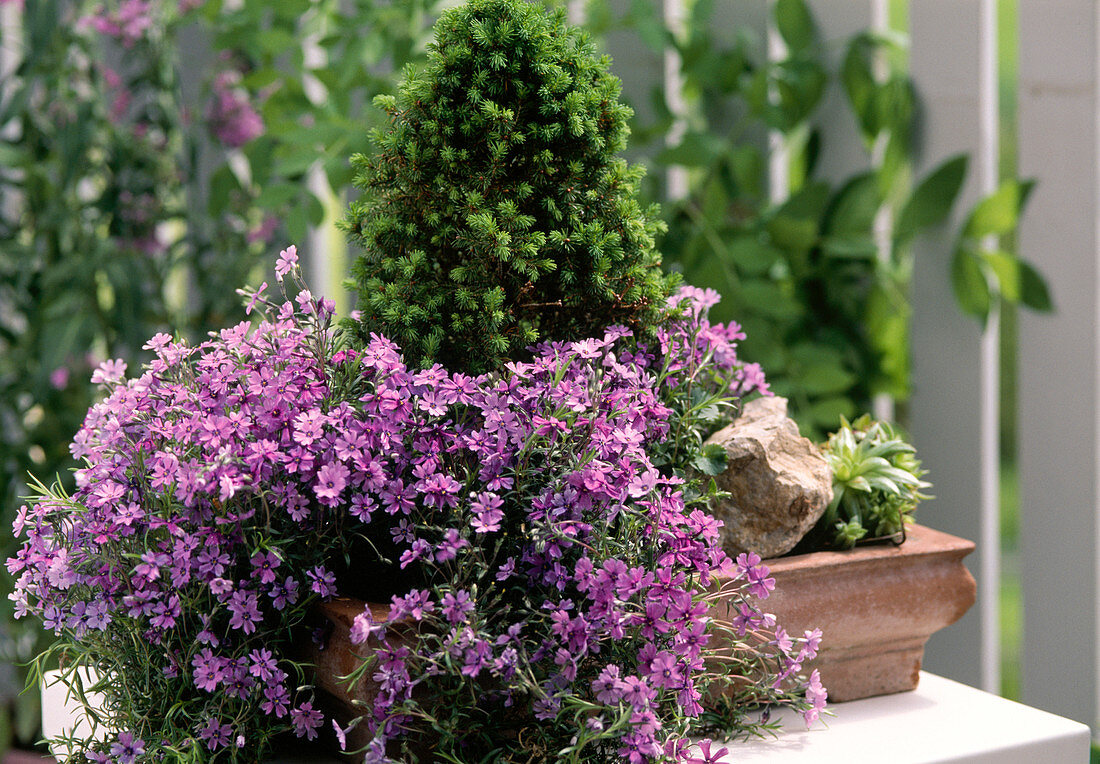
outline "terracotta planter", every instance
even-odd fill
[[[961,560],[974,549],[974,543],[919,525],[912,525],[904,544],[867,546],[847,552],[823,552],[766,560],[777,587],[764,603],[766,611],[775,614],[780,625],[793,634],[820,627],[824,635],[820,654],[805,670],[819,669],[832,701],[844,701],[910,690],[917,686],[924,647],[932,633],[958,620],[974,604],[977,585]],[[348,637],[353,620],[365,607],[361,601],[341,598],[322,605],[319,612],[332,625],[324,651],[311,646],[305,657],[316,665],[316,683],[331,699],[330,709],[344,722],[358,714],[352,700],[372,698],[377,688],[369,677],[352,690],[335,678],[350,672],[371,649],[370,642],[355,648]],[[377,621],[386,618],[388,606],[370,605]]]
[[[975,543],[919,525],[910,526],[904,544],[860,547],[847,552],[820,552],[765,561],[776,581],[775,591],[763,604],[765,610],[776,615],[778,623],[791,634],[801,634],[805,629],[820,628],[824,634],[820,654],[805,670],[819,669],[831,701],[846,701],[915,689],[918,683],[924,647],[931,634],[960,619],[976,600],[976,583],[961,560],[973,550]]]

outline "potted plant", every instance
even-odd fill
[[[844,420],[819,451],[797,432],[780,399],[779,406],[750,404],[743,419],[715,437],[739,463],[718,477],[730,493],[720,506],[729,524],[724,540],[730,553],[745,549],[778,555],[766,561],[777,588],[767,607],[788,628],[820,627],[826,638],[811,666],[819,670],[833,700],[846,701],[916,688],[925,644],[932,633],[958,620],[975,601],[976,583],[961,561],[974,547],[974,543],[912,523],[912,514],[928,485],[914,450],[891,426],[865,416],[851,424]],[[756,461],[745,454],[759,448],[762,434],[784,429],[796,442],[779,438],[767,449],[782,449],[784,458],[798,451],[805,455],[801,464],[772,466],[766,454]],[[827,468],[831,491],[814,493],[809,486],[812,463]],[[789,484],[796,481],[795,492],[760,492],[759,483]],[[762,525],[756,513],[763,503],[770,524]],[[731,608],[725,618],[736,621],[739,614]],[[781,511],[797,507],[800,513]]]
[[[633,194],[640,172],[615,157],[627,134],[617,83],[581,33],[521,0],[475,0],[443,15],[425,75],[409,79],[399,100],[381,102],[394,117],[375,157],[356,159],[366,194],[352,209],[347,229],[366,248],[354,271],[360,286],[360,322],[336,329],[331,302],[313,297],[301,282],[294,247],[283,250],[274,268],[286,299],[269,299],[266,284],[244,293],[258,322],[228,328],[195,347],[161,333],[146,345],[156,358],[134,379],[115,361],[95,372],[109,395],[90,410],[72,450],[83,461],[72,496],[42,485],[15,525],[24,545],[10,561],[19,613],[37,615],[60,639],[40,661],[59,659],[76,692],[95,691],[104,700],[89,712],[105,734],[69,741],[75,761],[257,760],[284,735],[362,739],[366,761],[472,761],[698,761],[690,736],[758,733],[771,725],[756,710],[774,702],[793,706],[813,721],[826,702],[819,676],[801,671],[819,648],[817,631],[791,639],[759,606],[774,584],[759,560],[727,557],[718,544],[718,523],[703,510],[713,490],[690,473],[715,458],[704,436],[765,382],[759,368],[737,359],[738,327],[710,324],[714,292],[682,288],[658,270],[654,216],[640,209]],[[354,719],[324,716],[317,686],[340,682],[371,690]],[[362,656],[332,677],[301,658],[311,643],[331,656],[342,639]],[[382,601],[384,608],[365,605],[318,622],[315,607],[340,591]],[[712,618],[715,601],[734,602],[753,622],[733,628]],[[82,687],[83,669],[93,669],[93,687]]]

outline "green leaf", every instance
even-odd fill
[[[840,237],[828,237],[822,240],[822,252],[828,257],[836,259],[865,260],[872,260],[877,256],[878,250],[877,244],[870,235],[852,235]]]
[[[1004,235],[1015,229],[1018,223],[1020,214],[1034,186],[1034,181],[1011,179],[1006,181],[994,192],[980,201],[971,212],[962,232],[962,236],[976,239],[991,235]]]
[[[711,164],[715,159],[726,151],[727,143],[711,133],[688,132],[677,146],[668,148],[658,154],[656,161],[666,165],[681,165],[689,167],[699,167]]]
[[[872,173],[863,173],[852,178],[840,189],[831,201],[825,216],[823,228],[826,235],[868,234],[872,230],[875,217],[882,204],[882,200],[876,176]]]
[[[940,224],[947,218],[964,181],[968,160],[967,155],[959,155],[947,160],[917,185],[899,214],[894,236],[895,246],[902,246],[923,229]]]
[[[842,417],[851,419],[856,411],[855,403],[847,397],[837,396],[814,401],[803,414],[805,418],[816,426],[824,430],[835,428]]]
[[[716,443],[709,443],[704,445],[692,461],[693,467],[705,475],[714,476],[722,473],[726,469],[728,462],[728,455],[724,447]]]
[[[728,242],[727,251],[731,259],[739,271],[746,275],[757,276],[765,274],[781,258],[781,253],[777,250],[762,243],[754,236],[740,236]]]
[[[800,387],[810,396],[845,393],[856,383],[856,376],[838,364],[819,363],[804,368],[799,372]]]
[[[872,119],[873,113],[871,106],[876,85],[870,65],[867,51],[871,44],[865,35],[859,35],[851,41],[840,73],[840,77],[853,112],[860,127],[865,142],[872,142],[877,134],[878,130]]]
[[[1039,312],[1049,312],[1053,310],[1053,304],[1047,283],[1040,273],[1029,263],[1023,260],[1018,260],[1020,275],[1020,303]]]
[[[778,0],[774,10],[776,24],[779,32],[791,53],[796,54],[804,51],[813,45],[816,35],[814,21],[804,0]]]
[[[979,259],[972,251],[960,249],[954,253],[951,266],[951,277],[954,293],[961,309],[966,313],[979,317],[984,324],[991,308],[991,296],[988,284]]]
[[[1020,272],[1020,261],[1013,254],[1002,251],[981,251],[980,255],[993,275],[996,281],[996,291],[1005,300],[1011,303],[1016,303],[1020,299],[1022,278]]]

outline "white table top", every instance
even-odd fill
[[[800,717],[784,710],[777,714],[784,723],[778,737],[728,744],[731,752],[723,762],[782,764],[881,764],[938,764],[952,762],[973,764],[1088,764],[1090,737],[1089,727],[922,671],[919,686],[915,691],[831,705],[836,717],[828,717],[807,731]]]
[[[783,725],[777,737],[726,744],[731,753],[722,760],[731,764],[880,764],[883,760],[895,764],[1088,764],[1090,732],[1087,726],[922,671],[919,687],[915,691],[832,705],[833,716],[807,730],[800,717],[784,710],[774,713]],[[46,735],[56,735],[79,719],[79,707],[56,685],[46,688],[43,712]],[[333,760],[326,757],[281,756],[269,764],[310,764]]]

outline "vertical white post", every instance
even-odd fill
[[[584,24],[587,15],[586,0],[568,0],[567,7],[567,15],[570,24],[578,26]]]
[[[769,197],[772,202],[778,204],[786,201],[790,193],[790,149],[780,131],[769,131]],[[769,61],[780,61],[788,55],[788,50],[774,22],[773,8],[776,0],[769,0],[768,6],[769,10],[767,33],[767,57]]]
[[[950,259],[962,213],[995,187],[997,154],[996,27],[992,0],[922,0],[910,4],[911,67],[922,105],[922,128],[918,174],[923,175],[953,153],[966,152],[971,155],[971,170],[951,224],[920,241],[915,256],[913,295],[913,358],[914,392],[910,408],[911,432],[935,488],[936,500],[922,506],[921,521],[949,532],[982,542],[968,564],[978,580],[980,604],[957,624],[933,637],[926,652],[926,668],[967,683],[998,692],[999,629],[997,624],[999,539],[998,534],[997,374],[995,324],[984,334],[975,322],[958,310],[951,290]]]
[[[1057,312],[1050,316],[1021,313],[1019,365],[1019,430],[1021,502],[1021,574],[1025,600],[1023,701],[1100,728],[1100,621],[1100,536],[1100,236],[1100,11],[1095,0],[1020,0],[1019,158],[1021,174],[1039,181],[1021,226],[1021,253],[1035,262],[1050,284]]]
[[[665,47],[663,58],[663,84],[666,104],[674,117],[673,123],[665,137],[666,146],[674,146],[679,144],[687,130],[688,108],[684,93],[684,78],[682,73],[681,58],[677,50],[672,47]],[[664,0],[663,5],[664,20],[667,28],[674,37],[683,37],[687,11],[683,0]],[[666,195],[669,200],[680,200],[689,194],[689,178],[687,168],[674,165],[669,167],[666,172]]]
[[[20,63],[23,53],[22,24],[22,10],[16,3],[0,3],[0,105],[6,105],[8,99],[12,97],[12,92],[14,74]],[[0,133],[5,139],[10,140],[18,136],[20,127],[17,121],[13,120],[8,123],[0,126]],[[19,200],[9,191],[3,197],[4,211],[6,215],[13,216]]]

